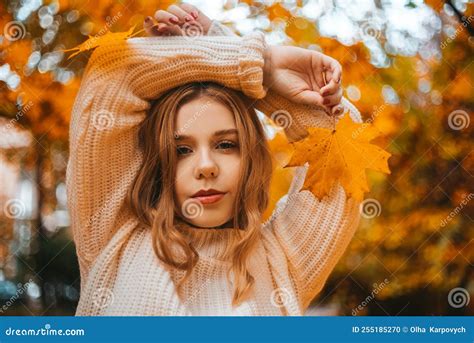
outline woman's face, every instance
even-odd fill
[[[201,97],[183,105],[177,113],[175,133],[175,137],[177,148],[177,173],[175,181],[175,194],[181,213],[182,218],[193,225],[201,227],[215,227],[225,224],[232,219],[233,210],[240,173],[241,160],[240,156],[238,134],[233,113],[224,105],[208,97]],[[197,192],[213,190],[214,195],[196,195]]]

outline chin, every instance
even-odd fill
[[[231,219],[226,219],[213,221],[205,220],[206,219],[202,218],[202,220],[197,219],[197,218],[192,220],[188,220],[191,224],[198,227],[207,228],[219,227],[220,226],[227,227],[233,224]],[[207,215],[203,213],[203,218]]]
[[[228,221],[220,222],[210,222],[206,221],[204,222],[197,222],[196,225],[200,227],[207,228],[212,228],[221,226],[227,222]]]

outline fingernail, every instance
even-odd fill
[[[192,11],[191,14],[196,20],[198,17],[198,12],[196,11]]]
[[[189,22],[190,21],[194,19],[188,16],[186,16],[185,19],[185,21]]]
[[[176,24],[180,21],[175,17],[171,17],[173,18],[170,18],[170,22],[174,23],[175,24]]]

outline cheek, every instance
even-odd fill
[[[175,178],[174,189],[175,195],[180,203],[185,200],[183,195],[187,193],[187,187],[189,187],[189,182],[186,182],[186,180],[189,180],[189,175],[185,174],[190,172],[185,170],[190,169],[188,168],[182,163],[178,163],[176,167],[176,174]]]
[[[240,178],[241,174],[242,161],[239,155],[235,157],[233,157],[227,161],[226,165],[228,166],[225,170],[226,178],[229,182],[229,188],[233,190],[234,192],[237,190],[238,182]]]

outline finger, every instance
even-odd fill
[[[179,23],[180,22],[179,18],[175,16],[175,15],[163,10],[159,10],[155,12],[154,16],[157,21],[161,23],[166,23],[170,25],[174,25]]]
[[[196,7],[187,3],[183,3],[179,6],[184,10],[192,15],[197,23],[202,27],[203,34],[207,34],[208,31],[212,23],[212,20]]]
[[[332,79],[336,83],[340,83],[340,81],[342,73],[342,68],[339,62],[331,57],[327,56],[328,55],[323,55],[322,62],[322,69],[324,70],[325,76],[327,83],[329,83]]]
[[[148,17],[149,19],[146,18],[144,22],[144,26],[146,33],[150,36],[173,36],[182,35],[182,31],[179,27],[178,25],[171,25],[164,23],[155,23],[155,21],[150,17]]]
[[[331,82],[336,83],[333,79],[333,73],[331,69],[326,66],[325,65],[324,70],[325,78],[327,82],[326,81],[326,85],[330,84]]]
[[[182,3],[179,5],[181,9],[182,9],[193,16],[195,20],[196,19],[197,19],[200,13],[199,9],[192,5],[187,3]]]
[[[334,82],[339,84],[341,81],[342,71],[342,67],[338,61],[330,57],[326,56],[327,58],[325,61],[325,68],[327,69],[326,74],[327,80],[333,80]]]
[[[303,103],[303,104],[315,106],[315,105],[320,106],[324,106],[323,103],[323,99],[321,95],[316,91],[306,90],[301,92],[295,96],[295,102],[299,103]]]
[[[339,104],[341,100],[342,96],[342,89],[340,90],[334,94],[330,95],[324,97],[323,101],[323,105],[328,107],[332,107]]]
[[[314,73],[314,77],[318,86],[319,90],[320,89],[325,86],[326,83],[325,76],[323,73],[323,64],[320,57],[319,58],[315,58],[316,63],[312,66],[314,71],[317,71]],[[323,55],[319,53],[318,53],[316,54]]]
[[[331,108],[331,114],[334,116],[339,116],[343,114],[344,112],[344,107],[340,104]]]
[[[184,35],[183,31],[179,25],[167,25],[167,33],[172,36]]]
[[[321,88],[320,92],[323,97],[337,93],[341,88],[340,84],[336,83],[332,78],[327,85],[322,88]]]
[[[151,16],[148,16],[144,21],[144,28],[148,36],[161,36],[166,35],[170,32],[169,27],[169,25],[164,23],[155,23]]]
[[[325,56],[321,53],[314,51],[306,50],[302,50],[305,52],[298,56],[295,61],[297,65],[299,60],[303,63],[308,60],[310,61],[310,71],[305,70],[305,72],[311,79],[311,84],[316,83],[317,89],[313,86],[313,90],[320,90],[325,84],[323,72],[323,64],[322,57]],[[304,66],[303,69],[307,69]]]
[[[147,35],[149,36],[153,36],[152,28],[154,24],[154,22],[151,16],[147,16],[144,21],[143,26]]]
[[[175,33],[174,26],[176,26],[177,25],[172,26],[164,23],[158,23],[160,24],[156,25],[152,28],[152,32],[157,36],[165,36],[174,35],[178,35],[181,33]]]
[[[194,17],[183,9],[175,5],[170,5],[167,10],[168,10],[168,12],[176,16],[179,20],[179,24],[183,24],[190,21],[194,20]]]

